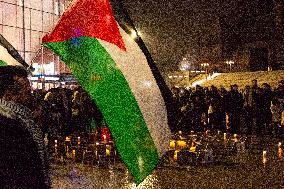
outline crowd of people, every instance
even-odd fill
[[[0,153],[0,174],[0,188],[50,188],[50,183],[49,168],[47,150],[43,139],[46,135],[51,142],[58,138],[77,133],[86,133],[92,131],[92,124],[101,125],[103,122],[103,116],[88,94],[80,87],[73,89],[59,87],[48,91],[38,90],[31,91],[30,83],[27,77],[28,73],[24,68],[16,66],[1,66],[0,71]],[[284,87],[284,81],[280,81],[278,87],[273,90],[266,82],[260,86],[255,79],[251,86],[247,86],[240,92],[237,85],[232,85],[229,91],[222,87],[219,89],[213,86],[206,88],[197,85],[195,89],[187,89],[173,88],[173,98],[175,106],[176,119],[175,132],[180,131],[187,132],[194,131],[201,132],[207,130],[229,132],[236,134],[244,132],[250,134],[255,133],[260,136],[266,134],[283,135],[284,123],[283,117]]]
[[[279,81],[277,88],[272,89],[270,85],[266,83],[264,83],[259,86],[256,80],[252,80],[252,84],[240,90],[236,84],[231,86],[230,90],[227,90],[223,87],[218,88],[212,85],[210,88],[202,87],[197,85],[194,89],[180,88],[174,87],[172,90],[175,107],[175,111],[177,116],[176,131],[182,131],[186,133],[191,131],[195,131],[199,132],[207,130],[215,131],[219,130],[223,132],[229,132],[233,134],[239,134],[243,133],[248,134],[256,134],[260,136],[266,134],[277,136],[282,135],[282,125],[284,130],[283,122],[281,125],[281,118],[284,106],[284,80]]]
[[[232,85],[230,90],[227,90],[223,87],[218,88],[214,86],[208,87],[202,87],[198,85],[194,88],[180,88],[174,87],[172,91],[175,108],[176,122],[174,132],[181,131],[188,133],[192,131],[200,132],[208,130],[215,131],[230,132],[236,134],[244,133],[261,135],[266,134],[277,136],[281,135],[282,131],[281,125],[282,113],[284,109],[284,80],[279,81],[277,88],[273,89],[266,83],[259,85],[256,80],[252,80],[251,85],[247,85],[244,89],[239,89],[236,84]],[[43,133],[48,136],[49,142],[58,137],[67,136],[71,134],[92,132],[93,123],[98,126],[103,122],[103,117],[96,105],[87,92],[80,87],[70,89],[60,87],[54,88],[47,91],[37,89],[33,91],[29,106],[33,111],[33,117],[38,125],[42,128]]]
[[[64,87],[53,88],[47,91],[42,90],[38,89],[32,92],[32,99],[29,105],[33,112],[33,117],[35,121],[41,128],[43,132],[44,138],[46,136],[49,146],[55,145],[51,141],[60,140],[64,140],[65,136],[76,135],[87,136],[87,134],[94,131],[103,124],[103,118],[101,113],[94,102],[90,97],[86,91],[79,86],[71,89]]]
[[[1,66],[0,69],[0,146],[0,188],[36,188],[47,189],[51,187],[48,158],[46,148],[43,139],[43,134],[41,129],[33,120],[32,113],[28,107],[31,99],[31,89],[29,81],[27,77],[28,73],[24,68],[16,66]]]

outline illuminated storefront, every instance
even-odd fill
[[[74,77],[69,73],[58,73],[55,68],[55,63],[53,62],[48,62],[50,63],[41,64],[37,63],[33,63],[34,70],[33,75],[30,79],[32,84],[32,88],[35,89],[42,89],[47,90],[51,88],[55,88],[61,86],[66,86],[70,87],[72,85],[77,85],[77,83]]]

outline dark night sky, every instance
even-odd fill
[[[216,42],[220,41],[221,32],[220,27],[219,17],[223,18],[225,17],[229,18],[229,22],[235,23],[237,19],[240,24],[243,17],[252,17],[263,14],[264,10],[273,4],[273,0],[123,0],[126,9],[127,9],[137,28],[142,34],[142,38],[150,51],[161,72],[165,73],[168,71],[178,69],[178,65],[186,53],[198,46],[202,46],[212,39]],[[230,38],[233,35],[226,35]],[[276,0],[280,2],[284,0]],[[226,31],[230,32],[230,28]],[[238,31],[237,32],[242,33],[242,31]]]
[[[190,47],[196,45],[196,36],[202,34],[200,28],[206,28],[207,23],[210,22],[210,16],[212,12],[217,5],[213,0],[124,0],[124,3],[138,30],[140,30],[142,34],[142,38],[148,47],[161,72],[165,72],[165,71],[178,68],[177,66]]]

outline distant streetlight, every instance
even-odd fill
[[[206,74],[207,72],[207,68],[209,65],[209,63],[202,63],[200,64],[202,68],[203,67],[204,67]]]
[[[190,65],[189,61],[185,58],[182,58],[184,59],[180,62],[179,69],[182,71],[188,71],[188,81],[190,80],[190,76],[189,78],[190,74],[190,70],[189,72],[190,66]]]
[[[184,59],[180,62],[180,67],[179,65],[180,69],[181,70],[189,70],[190,67],[189,62],[186,58],[182,58]]]
[[[230,60],[231,61],[226,61],[226,64],[229,65],[230,69],[230,73],[231,72],[231,68],[234,63],[234,62]]]

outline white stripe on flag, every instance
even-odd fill
[[[160,157],[167,151],[169,144],[170,137],[171,133],[168,125],[167,114],[165,103],[162,96],[155,79],[153,76],[145,56],[135,41],[127,34],[120,28],[120,31],[123,39],[126,46],[127,52],[123,51],[116,46],[110,43],[100,40],[99,40],[102,45],[109,53],[121,71],[128,82],[129,86],[133,93],[143,115],[145,122],[146,123],[151,136],[157,148]]]
[[[9,65],[14,65],[12,66],[18,65],[22,65],[10,55],[6,48],[4,48],[1,44],[0,46],[0,60],[4,61],[5,62]]]

